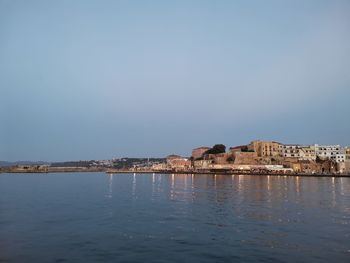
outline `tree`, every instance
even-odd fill
[[[205,153],[207,154],[214,154],[225,153],[226,149],[226,146],[222,144],[217,144],[215,145],[210,149]]]

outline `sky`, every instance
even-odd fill
[[[228,147],[248,143],[255,139],[273,140],[285,143],[350,145],[350,1],[327,0],[251,1],[178,0],[170,1],[86,1],[34,1],[0,0],[0,161],[32,160],[52,161],[106,159],[117,157],[162,157],[172,153],[188,156],[193,148],[223,143]]]

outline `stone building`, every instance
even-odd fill
[[[258,157],[273,157],[282,156],[283,145],[277,142],[273,141],[267,141],[255,140],[257,141],[252,141],[248,146],[248,150],[253,151],[255,151],[257,153]]]
[[[228,163],[228,158],[233,155],[230,153],[220,153],[218,154],[211,154],[207,155],[205,159],[209,159],[213,160],[214,163],[219,164],[224,164]]]
[[[248,146],[246,145],[239,145],[241,146],[230,147],[229,149],[229,153],[233,153],[232,154],[236,152],[247,152],[248,150]],[[253,151],[252,149],[251,151]]]
[[[204,153],[210,149],[210,147],[198,147],[200,148],[196,148],[192,150],[192,156],[194,160],[198,159],[202,157]]]
[[[257,158],[257,153],[255,152],[234,152],[234,164],[252,164],[256,165],[260,163],[259,162]]]

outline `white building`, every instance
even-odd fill
[[[298,158],[300,158],[300,153],[301,147],[300,145],[286,144],[284,146],[283,144],[282,155],[283,157]]]
[[[300,160],[316,160],[316,155],[315,148],[312,144],[312,146],[308,146],[293,144],[287,144],[282,146],[282,156],[285,157],[293,158],[297,158]]]
[[[326,159],[330,159],[336,161],[337,163],[344,162],[346,157],[344,148],[343,148],[339,145],[321,145],[315,144],[315,147],[316,155],[320,158],[324,160]]]
[[[346,155],[344,154],[337,154],[335,157],[335,161],[338,163],[344,163],[346,159]]]
[[[310,160],[315,161],[316,159],[316,153],[315,148],[312,144],[311,146],[301,146],[300,149],[300,158],[298,159],[303,160]]]

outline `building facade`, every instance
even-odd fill
[[[213,162],[213,160],[195,160],[194,163],[194,168],[197,169],[208,169]]]
[[[302,160],[306,160],[315,161],[316,159],[316,155],[315,146],[311,145],[312,146],[301,146],[300,150],[299,151],[299,159]]]
[[[345,173],[346,173],[350,174],[350,147],[346,147],[345,150]]]
[[[258,157],[273,157],[282,156],[283,145],[277,142],[273,141],[265,141],[255,140],[257,141],[252,141],[248,146],[248,150],[251,150],[257,153]]]
[[[282,146],[282,155],[283,157],[292,158],[300,158],[301,152],[300,154],[301,149],[301,145],[287,144]]]
[[[168,156],[167,161],[167,167],[172,170],[177,171],[185,171],[190,169],[192,165],[190,160],[188,158],[180,157],[182,156],[171,155],[173,156]]]
[[[198,159],[202,157],[204,153],[210,149],[210,147],[198,147],[200,148],[196,148],[192,150],[192,156],[194,160]]]
[[[321,145],[315,144],[315,148],[316,156],[323,160],[329,159],[334,161],[338,163],[343,162],[345,162],[346,156],[346,150],[339,145]]]
[[[344,149],[345,151],[347,161],[348,160],[350,160],[350,147],[345,147]]]
[[[247,152],[248,150],[248,145],[242,145],[238,146],[232,147],[229,148],[229,152],[233,154],[233,153],[238,152]]]

